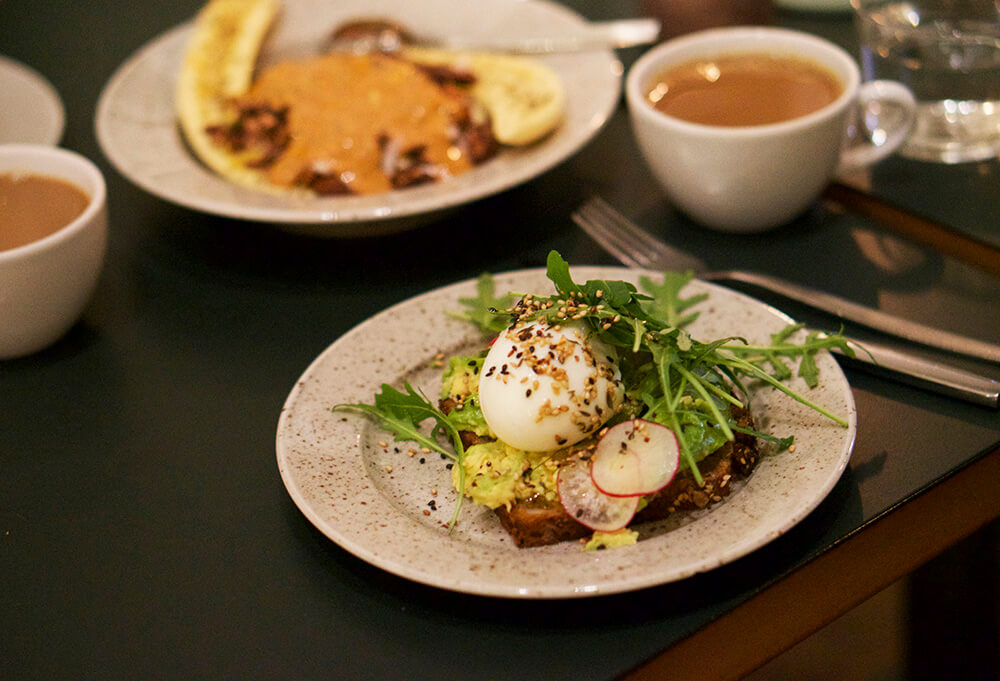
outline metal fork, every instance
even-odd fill
[[[1000,346],[987,343],[897,317],[842,298],[768,275],[738,270],[707,271],[703,263],[692,256],[674,249],[637,226],[600,197],[593,197],[580,206],[572,215],[573,221],[622,263],[634,267],[652,269],[692,270],[699,278],[716,282],[737,281],[753,285],[846,320],[916,343],[986,361],[1000,363]]]

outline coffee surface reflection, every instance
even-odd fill
[[[719,126],[751,126],[777,123],[804,116],[819,110],[836,100],[844,90],[839,78],[821,65],[801,58],[760,53],[740,53],[697,59],[668,67],[656,77],[647,90],[647,99],[658,110],[671,116],[699,124]]]

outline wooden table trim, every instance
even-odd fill
[[[870,218],[886,229],[911,240],[931,247],[943,254],[954,258],[995,276],[1000,276],[1000,250],[986,242],[957,232],[952,229],[895,205],[877,198],[862,190],[842,183],[831,183],[824,192],[824,198],[853,213]]]

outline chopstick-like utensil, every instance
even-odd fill
[[[961,233],[871,195],[859,189],[840,182],[832,182],[825,191],[824,198],[853,213],[869,217],[890,231],[916,242],[927,245],[939,252],[995,276],[1000,276],[1000,249],[983,241]]]
[[[824,292],[767,275],[739,270],[710,271],[696,258],[672,248],[636,225],[598,196],[587,201],[573,213],[573,220],[606,250],[626,265],[652,269],[690,269],[700,278],[716,282],[739,281],[773,292],[810,307],[905,340],[976,359],[1000,364],[1000,346],[910,321]]]

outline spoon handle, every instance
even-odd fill
[[[589,23],[577,31],[563,35],[543,37],[531,37],[491,40],[464,39],[460,36],[450,36],[439,41],[440,46],[452,49],[478,50],[511,54],[544,54],[577,52],[602,49],[622,48],[652,43],[658,38],[660,31],[660,22],[654,19],[642,18]]]
[[[1000,406],[1000,381],[938,362],[929,360],[888,345],[865,340],[861,341],[849,341],[856,354],[852,359],[835,349],[834,352],[861,368],[877,374],[884,374],[903,382],[933,391],[946,396],[993,408]]]

